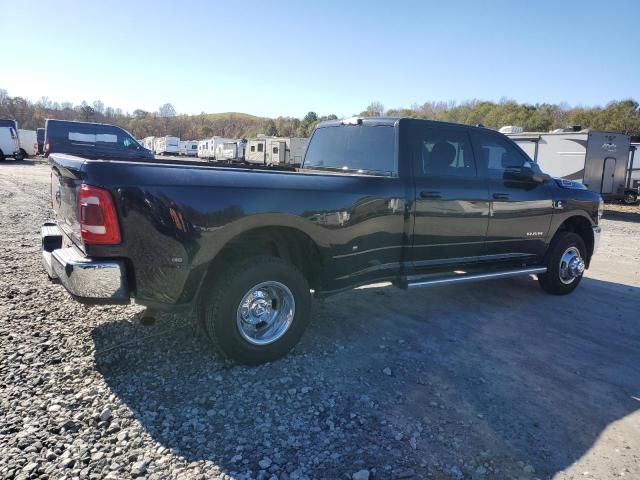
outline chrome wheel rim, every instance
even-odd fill
[[[283,284],[275,281],[267,281],[254,286],[242,298],[237,309],[237,326],[240,334],[248,342],[255,345],[266,345],[274,342],[281,338],[289,329],[295,315],[295,299],[289,288]]]
[[[581,257],[580,252],[577,247],[573,246],[567,249],[563,254],[560,261],[559,276],[562,283],[567,285],[572,283],[583,274],[585,267],[584,261]]]

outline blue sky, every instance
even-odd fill
[[[321,114],[350,115],[364,110],[371,101],[380,101],[387,109],[432,101],[509,98],[528,103],[565,102],[571,105],[602,105],[614,99],[640,98],[640,1],[525,2],[519,1],[305,1],[260,2],[256,1],[144,1],[130,2],[1,0],[5,18],[14,21],[4,22],[1,85],[11,95],[75,102],[101,100],[107,105],[131,111],[137,108],[154,111],[161,103],[172,102],[179,113],[238,111],[267,116],[301,116],[311,110]]]

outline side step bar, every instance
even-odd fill
[[[531,267],[527,268],[515,269],[482,273],[467,273],[440,275],[436,275],[429,277],[405,277],[401,279],[399,288],[410,289],[435,285],[444,285],[452,283],[457,283],[496,279],[525,275],[544,273],[547,271],[547,267]]]

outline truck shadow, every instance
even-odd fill
[[[636,205],[634,206],[629,206],[629,210],[621,211],[623,210],[609,210],[605,211],[603,218],[607,220],[619,221],[636,223],[640,223],[640,205]]]
[[[532,466],[536,477],[549,477],[589,455],[597,455],[597,439],[608,427],[640,409],[640,326],[637,311],[640,288],[587,278],[573,295],[562,297],[544,295],[531,279],[502,280],[469,286],[450,286],[408,292],[382,287],[344,293],[315,305],[313,323],[300,345],[288,357],[267,366],[227,368],[206,342],[181,320],[171,320],[144,332],[154,336],[127,348],[112,348],[136,334],[134,322],[103,323],[93,331],[97,367],[116,396],[123,402],[153,441],[189,462],[198,461],[233,476],[238,472],[258,474],[258,462],[268,455],[271,473],[294,472],[302,465],[322,478],[338,478],[363,468],[377,467],[377,478],[389,478],[393,470],[404,469],[441,478],[458,472],[471,477],[481,467],[501,478],[533,478]]]

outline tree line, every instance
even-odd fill
[[[209,114],[203,113],[194,115],[178,114],[172,104],[166,102],[154,112],[137,109],[131,112],[107,106],[98,100],[90,104],[85,102],[75,105],[70,102],[57,103],[44,96],[34,102],[22,97],[11,97],[6,90],[0,88],[0,118],[12,118],[18,121],[21,128],[34,129],[43,127],[47,118],[88,121],[114,124],[125,128],[137,138],[169,135],[196,140],[218,135],[231,138],[250,138],[260,134],[290,137],[308,137],[317,123],[329,119],[337,119],[336,114],[321,116],[312,111],[302,118],[288,117],[266,118],[240,113]],[[598,106],[588,107],[546,103],[533,105],[507,100],[496,102],[476,100],[461,102],[429,102],[407,108],[387,109],[379,102],[372,102],[364,111],[353,115],[368,116],[389,115],[432,119],[467,124],[479,124],[496,129],[508,124],[522,127],[527,131],[547,131],[574,125],[600,130],[618,132],[640,137],[640,106],[636,100],[629,100],[613,101],[603,107]]]

